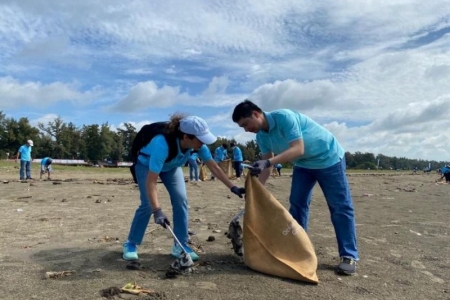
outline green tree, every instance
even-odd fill
[[[124,123],[125,130],[120,128],[118,130],[118,136],[120,136],[121,141],[123,150],[121,159],[127,161],[131,161],[130,151],[131,149],[132,143],[137,133],[136,129],[132,124],[128,123]]]
[[[82,137],[84,141],[85,145],[86,153],[86,159],[91,162],[97,162],[102,160],[101,144],[100,135],[99,125],[95,124],[90,125],[84,125],[82,129]]]

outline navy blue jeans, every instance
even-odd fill
[[[346,164],[343,158],[339,163],[324,169],[309,169],[298,167],[294,167],[292,181],[290,200],[290,213],[306,231],[308,227],[309,211],[313,187],[318,182],[323,192],[328,205],[337,240],[339,253],[340,257],[347,257],[357,260],[359,259],[357,247],[354,209],[346,174]]]
[[[198,164],[196,160],[192,160],[190,158],[188,162],[189,166],[190,181],[194,181],[192,180],[198,181],[199,177],[199,169]]]
[[[236,171],[236,177],[239,178],[241,177],[242,169],[241,170],[242,161],[235,161],[233,162],[235,173]]]
[[[31,163],[30,161],[20,160],[20,180],[30,179],[31,177]],[[25,178],[25,174],[26,172],[26,176]]]

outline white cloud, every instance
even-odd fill
[[[35,119],[30,120],[30,125],[31,125],[37,128],[38,124],[39,123],[43,123],[46,127],[48,123],[53,121],[58,118],[58,115],[54,114],[46,114],[44,115],[39,117]]]
[[[218,93],[221,94],[225,93],[226,89],[227,89],[229,82],[228,78],[225,76],[221,76],[223,77],[213,77],[212,81],[209,84],[208,88],[203,92],[205,96],[216,94]]]
[[[342,92],[336,85],[328,80],[321,80],[304,83],[299,83],[293,80],[289,79],[284,81],[277,81],[272,84],[265,84],[259,87],[251,94],[249,98],[260,104],[263,110],[272,110],[280,108],[290,108],[296,110],[310,110],[316,107],[328,107],[331,109],[337,106],[336,100],[341,96]]]
[[[448,140],[448,134],[441,129],[448,128],[448,106],[450,91],[450,66],[449,1],[389,0],[356,2],[352,1],[332,1],[300,2],[295,0],[230,2],[195,0],[190,1],[170,0],[165,2],[112,0],[107,3],[89,0],[76,2],[67,0],[47,1],[21,0],[0,3],[0,110],[10,110],[19,115],[24,115],[23,106],[28,110],[51,106],[52,111],[60,115],[77,116],[77,120],[89,124],[101,119],[119,125],[132,111],[134,117],[152,118],[182,109],[200,112],[219,135],[236,136],[238,141],[251,137],[232,123],[230,116],[235,105],[246,98],[254,100],[265,110],[287,107],[305,113],[334,132],[347,150],[385,151],[389,154],[449,158],[450,150],[441,141]],[[81,104],[89,104],[89,110],[77,106]],[[101,110],[107,104],[110,110]]]
[[[125,70],[125,74],[138,75],[146,75],[151,74],[154,72],[150,69],[141,68],[137,68],[135,69],[131,69]]]
[[[126,122],[128,123],[135,127],[138,132],[144,125],[153,123],[154,121],[145,120],[145,121],[136,122],[132,121]],[[122,129],[126,129],[124,125],[124,123],[121,123],[116,127]]]
[[[123,112],[131,112],[154,107],[158,108],[165,107],[169,107],[177,103],[177,100],[183,99],[185,95],[180,93],[180,88],[176,87],[164,86],[159,88],[155,82],[151,81],[141,82],[132,87],[128,95],[121,99],[118,103],[111,107],[113,110]]]
[[[2,100],[0,103],[0,109],[22,107],[25,105],[44,107],[51,105],[60,101],[66,101],[70,100],[82,102],[91,99],[100,95],[100,92],[94,89],[90,91],[80,92],[75,84],[68,84],[60,82],[55,82],[47,84],[44,84],[40,82],[20,82],[20,81],[10,77],[0,77],[0,93],[2,96]]]

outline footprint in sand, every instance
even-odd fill
[[[185,288],[189,287],[189,283],[188,282],[181,281],[173,283],[173,286],[177,288]]]
[[[436,276],[430,272],[425,270],[426,268],[423,264],[422,262],[413,260],[411,263],[412,267],[416,269],[420,269],[421,270],[420,272],[428,276],[431,281],[436,283],[440,283],[441,284],[445,282],[444,280]]]
[[[397,250],[392,250],[391,248],[390,253],[391,255],[398,258],[402,257],[401,252]]]
[[[411,264],[413,268],[420,269],[426,269],[426,268],[423,264],[422,262],[413,260],[412,262],[411,260]]]
[[[366,237],[360,237],[360,240],[362,240],[368,244],[376,246],[378,246],[378,243],[386,243],[387,241],[387,239],[385,238],[377,238],[368,236]]]
[[[430,272],[428,271],[420,271],[424,274],[430,277],[430,279],[432,282],[439,283],[441,284],[445,282],[444,280],[436,276]]]
[[[333,247],[325,247],[326,254],[330,256],[336,256],[337,254],[337,249]]]
[[[195,286],[202,289],[211,290],[215,290],[217,289],[217,285],[215,283],[211,282],[199,282],[195,283]]]

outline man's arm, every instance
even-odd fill
[[[272,166],[273,166],[279,163],[283,163],[290,162],[303,155],[304,153],[304,146],[303,139],[299,139],[290,143],[288,149],[275,156],[271,153],[264,154],[262,157],[262,160],[269,160],[271,168],[264,168],[259,177],[259,179],[262,184],[264,184],[270,175]]]
[[[20,150],[18,150],[16,155],[15,162],[17,162],[19,158],[20,154],[20,152],[21,148],[18,149]]]
[[[300,139],[293,141],[289,144],[289,148],[276,156],[267,158],[265,159],[269,159],[270,163],[271,166],[275,165],[279,163],[283,163],[290,162],[296,159],[304,154],[304,146],[303,139]],[[263,158],[264,160],[264,155]]]
[[[264,186],[267,180],[270,175],[271,171],[271,168],[267,168],[263,170],[259,176],[259,180]],[[267,153],[262,155],[262,160],[265,160],[270,159],[274,157],[273,153],[271,152],[272,153]]]

